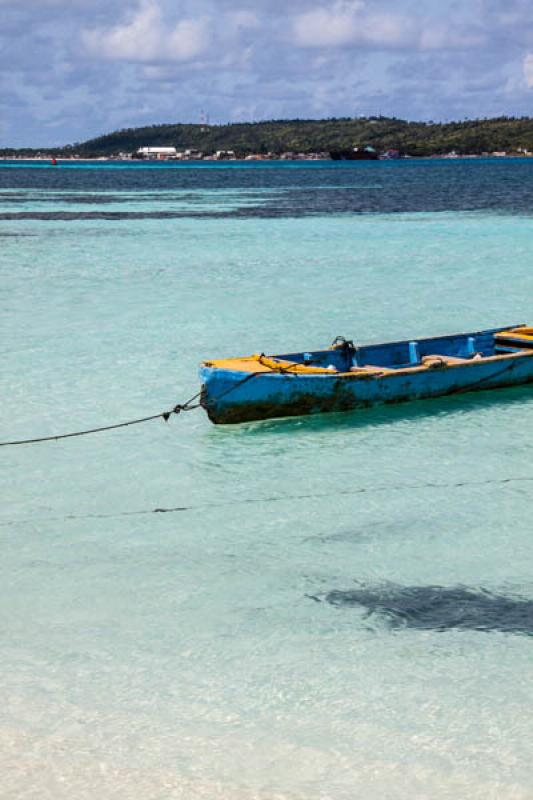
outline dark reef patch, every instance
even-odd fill
[[[532,159],[515,159],[432,160],[415,159],[390,162],[273,162],[252,166],[237,162],[232,166],[221,168],[217,165],[148,167],[142,164],[101,166],[79,163],[63,168],[36,168],[22,162],[15,168],[0,165],[0,198],[25,214],[20,205],[33,202],[45,203],[54,215],[54,204],[60,202],[74,207],[78,203],[89,204],[108,216],[93,218],[114,219],[142,218],[132,208],[126,217],[114,217],[109,203],[155,202],[184,203],[190,208],[175,210],[160,218],[195,216],[203,219],[202,206],[206,203],[206,216],[252,218],[302,217],[312,215],[418,213],[445,211],[479,211],[513,215],[533,213],[533,166]],[[61,219],[61,217],[18,216],[13,219]],[[226,191],[231,191],[230,203],[225,209],[218,204],[228,202]],[[197,195],[198,191],[215,193],[213,197]],[[223,197],[215,196],[220,189]]]
[[[510,633],[533,635],[533,600],[517,596],[491,592],[482,588],[429,586],[406,587],[393,584],[386,584],[381,586],[342,591],[334,590],[320,598],[332,605],[341,608],[357,608],[365,610],[368,616],[377,616],[389,629],[410,628],[442,632],[452,630],[496,631]]]

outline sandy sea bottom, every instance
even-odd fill
[[[171,420],[81,439],[2,451],[0,769],[4,798],[68,798],[325,800],[430,798],[434,800],[525,800],[532,797],[530,711],[532,664],[531,495],[533,490],[531,392],[527,387],[357,413],[216,428],[199,411]],[[203,357],[321,347],[339,333],[361,341],[402,338],[533,321],[532,220],[528,214],[467,213],[337,215],[283,218],[64,220],[15,219],[2,222],[0,260],[2,293],[3,439],[55,433],[163,411],[197,390],[196,366]],[[228,209],[243,198],[221,194],[203,200]],[[185,510],[153,514],[159,507]]]

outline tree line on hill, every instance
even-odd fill
[[[365,118],[340,118],[317,120],[285,120],[217,125],[195,124],[165,124],[123,129],[82,142],[55,148],[0,148],[0,155],[49,154],[58,156],[101,157],[136,152],[141,146],[173,146],[179,149],[192,148],[210,154],[218,150],[233,150],[238,155],[292,152],[310,153],[370,146],[381,152],[390,149],[399,150],[403,155],[426,156],[454,151],[458,154],[477,154],[496,151],[533,151],[533,119],[505,117],[442,123],[426,122],[413,122],[389,117],[369,117]]]

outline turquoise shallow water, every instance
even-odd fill
[[[533,791],[530,767],[531,614],[524,613],[516,631],[506,633],[506,609],[457,629],[442,604],[426,626],[407,610],[401,620],[363,606],[333,606],[327,593],[360,590],[394,596],[415,589],[464,587],[480,596],[533,599],[531,525],[532,458],[531,391],[528,387],[366,412],[216,428],[199,412],[106,434],[25,448],[2,449],[1,606],[0,762],[6,798],[189,798],[315,800],[354,798],[531,798]],[[198,218],[14,218],[1,221],[3,439],[50,434],[158,412],[195,393],[197,363],[204,357],[322,347],[339,333],[366,342],[533,321],[532,217],[479,210],[360,215],[322,211],[311,216]],[[211,187],[195,196],[204,208],[229,211],[247,206],[251,191]],[[117,209],[190,208],[186,196],[135,197],[126,192]],[[46,199],[48,210],[104,208],[86,196]],[[255,188],[254,209],[273,202],[274,186]],[[40,192],[24,188],[23,210],[42,209]],[[187,510],[155,514],[161,507]]]

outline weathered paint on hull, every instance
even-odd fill
[[[523,384],[533,382],[533,351],[529,353],[511,354],[434,369],[403,369],[383,375],[301,375],[261,373],[239,385],[243,380],[243,372],[203,367],[200,373],[203,383],[201,402],[211,421],[217,424],[231,424],[264,419],[354,410],[380,405]]]

